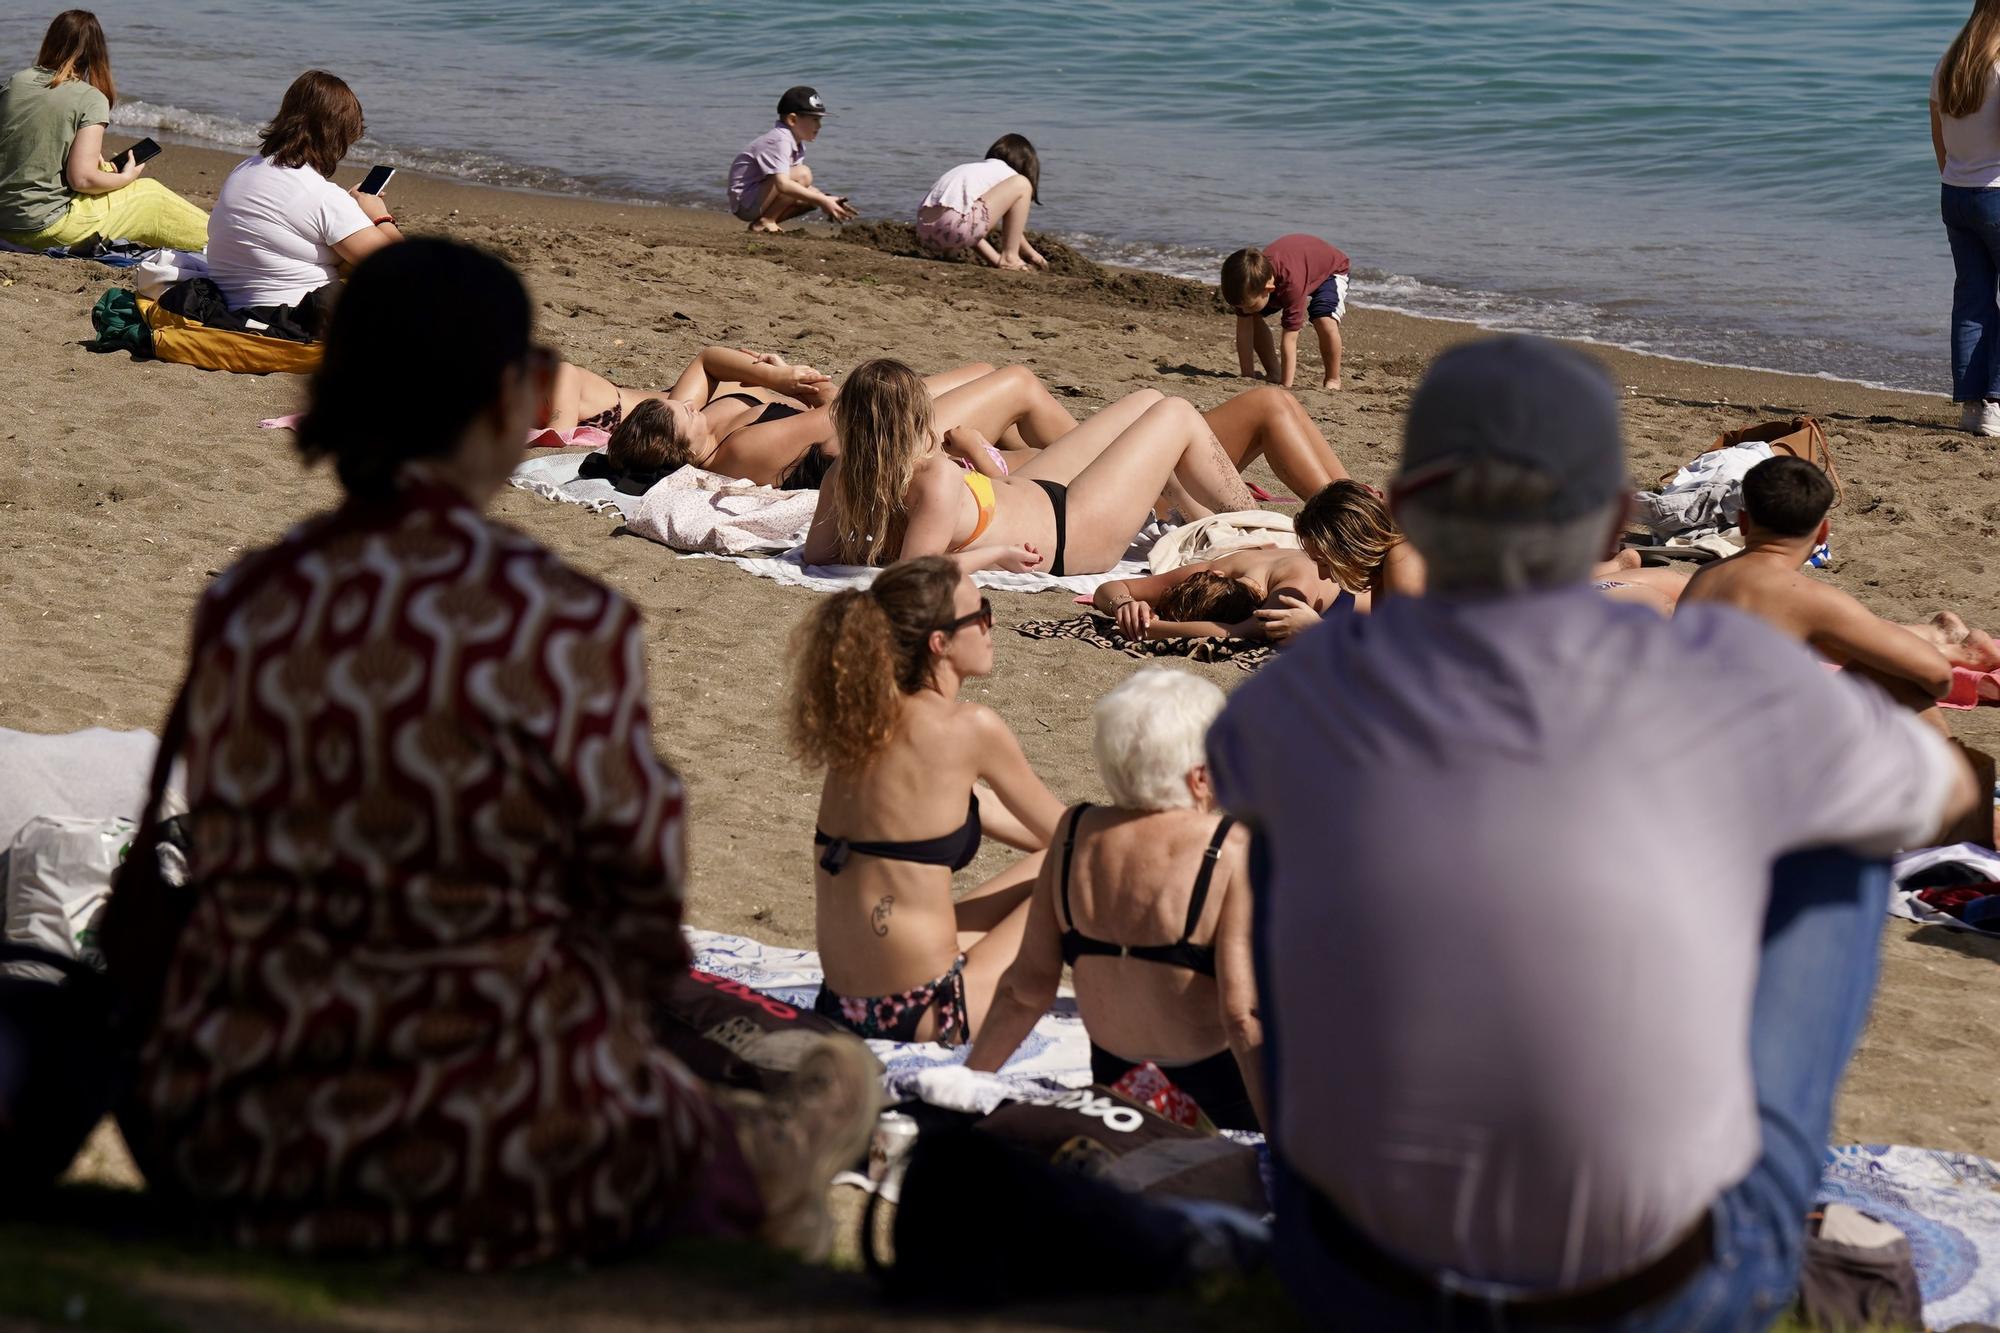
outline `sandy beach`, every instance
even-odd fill
[[[286,436],[256,423],[298,407],[301,380],[219,374],[85,351],[91,303],[120,277],[97,264],[0,254],[0,392],[9,465],[0,474],[0,726],[55,732],[95,725],[157,728],[179,681],[191,605],[214,573],[336,497],[330,476],[301,471]],[[1158,387],[1207,407],[1250,386],[1236,378],[1229,323],[1210,293],[1185,282],[1064,260],[1053,275],[1008,274],[902,256],[821,229],[753,239],[725,215],[484,190],[402,173],[390,196],[402,227],[490,246],[523,270],[539,307],[540,335],[572,359],[629,386],[662,387],[708,342],[770,349],[838,375],[873,355],[896,355],[927,371],[973,360],[1027,363],[1081,416],[1138,387]],[[786,758],[782,736],[786,636],[816,597],[617,533],[617,521],[510,490],[496,513],[630,597],[647,616],[655,733],[691,788],[692,923],[800,947],[812,944],[810,845],[817,781]],[[1635,485],[1683,463],[1722,430],[1805,411],[1825,421],[1848,493],[1835,518],[1831,580],[1886,617],[1917,620],[1948,606],[1976,625],[2000,626],[2000,582],[1988,575],[1982,550],[2000,529],[2000,448],[1949,429],[1957,413],[1942,398],[1597,350],[1624,387]],[[1885,922],[1882,981],[1871,1025],[1838,1108],[1835,1141],[1895,1142],[2000,1155],[2000,947],[1989,940]],[[1140,664],[1118,653],[1015,635],[1016,622],[1071,614],[1062,595],[996,595],[998,670],[970,690],[1005,715],[1051,788],[1066,799],[1103,799],[1088,745],[1091,702]],[[1338,454],[1362,480],[1382,482],[1393,464],[1406,399],[1429,356],[1477,330],[1359,308],[1347,322],[1345,392],[1300,394]],[[176,145],[154,164],[157,178],[206,206],[234,158]],[[1951,715],[1968,744],[2000,746],[2000,709]],[[1784,760],[1736,753],[1731,737],[1692,732],[1686,743],[1713,746],[1716,764]],[[1224,664],[1193,667],[1228,689],[1244,677]],[[961,882],[1002,862],[992,851]],[[1317,379],[1310,349],[1300,379]]]

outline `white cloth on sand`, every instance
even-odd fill
[[[685,466],[658,482],[639,497],[622,496],[620,506],[633,533],[681,551],[725,555],[780,554],[802,544],[815,512],[818,494],[816,490],[783,490],[713,473]]]
[[[1195,563],[1216,559],[1237,551],[1270,547],[1300,549],[1293,516],[1260,509],[1219,513],[1167,530],[1150,550],[1147,562],[1153,573],[1163,573]]]
[[[1889,904],[1889,914],[1895,917],[1947,929],[1993,936],[2000,933],[1973,925],[1925,903],[1918,898],[1919,888],[1904,885],[1921,873],[1942,865],[1959,864],[2000,882],[2000,854],[1970,842],[1913,850],[1896,858],[1892,867],[1893,884]]]

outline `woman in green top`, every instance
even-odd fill
[[[184,250],[205,249],[208,214],[155,181],[140,179],[146,167],[135,161],[116,171],[103,158],[103,135],[116,94],[103,32],[94,13],[69,9],[51,21],[34,65],[0,86],[0,239],[34,250],[76,244],[92,236]]]

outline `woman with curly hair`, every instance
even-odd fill
[[[1012,731],[992,708],[958,698],[962,683],[992,670],[991,606],[952,560],[930,556],[886,570],[866,591],[841,592],[822,602],[794,635],[791,743],[799,759],[826,771],[816,822],[816,941],[826,976],[815,1009],[865,1037],[962,1045],[974,1035],[1021,940],[1029,892],[1063,806],[1035,774]],[[955,903],[950,882],[975,856],[985,835],[1032,854]]]

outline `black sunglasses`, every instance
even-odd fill
[[[978,609],[937,628],[941,632],[950,634],[976,623],[990,632],[994,619],[992,606],[988,598],[982,597]]]

